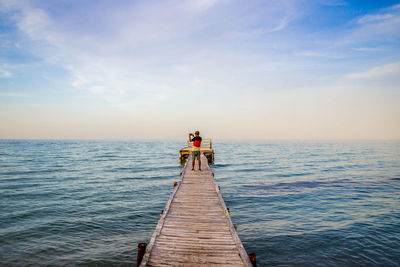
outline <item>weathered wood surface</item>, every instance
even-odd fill
[[[201,154],[202,171],[198,172],[198,166],[196,160],[195,172],[191,172],[191,157],[187,162],[182,172],[181,178],[174,190],[161,216],[155,231],[147,248],[140,266],[252,266],[250,261],[233,225],[226,207],[205,156]]]

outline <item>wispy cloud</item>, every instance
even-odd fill
[[[330,6],[343,6],[347,5],[347,2],[342,0],[319,0],[318,2],[323,5]]]
[[[31,98],[32,96],[31,94],[23,93],[7,92],[0,92],[0,96],[4,97],[8,97],[25,98]]]
[[[204,11],[216,5],[221,2],[227,2],[223,0],[196,0],[194,1],[186,1],[188,2],[183,4],[186,4],[188,8],[193,9],[199,11]]]
[[[387,64],[382,66],[378,66],[368,70],[361,72],[350,74],[348,77],[352,79],[367,79],[382,78],[395,75],[395,76],[400,77],[400,62],[394,62],[396,63]]]
[[[7,78],[12,76],[13,75],[11,71],[7,65],[6,64],[2,64],[1,66],[0,64],[0,78]]]
[[[363,16],[356,21],[360,24],[375,23],[390,20],[394,18],[395,16],[396,15],[389,13],[384,14],[368,15]]]
[[[0,78],[4,78],[11,77],[12,75],[12,73],[10,71],[2,69],[0,69]]]
[[[290,20],[290,16],[285,16],[287,17],[284,17],[279,20],[279,24],[274,28],[269,32],[274,32],[279,31],[285,28],[289,24]]]
[[[352,29],[345,38],[344,43],[351,43],[374,42],[374,43],[381,42],[385,42],[389,39],[390,40],[399,40],[400,38],[398,33],[398,29],[400,29],[400,9],[395,6],[390,7],[382,9],[380,11],[373,14],[367,14],[357,18],[353,22],[355,23]]]
[[[297,55],[304,56],[304,57],[317,58],[333,58],[336,57],[331,54],[327,53],[326,53],[319,51],[314,51],[311,50],[307,51],[302,51],[297,53]]]
[[[235,67],[230,63],[249,57],[244,54],[230,53],[228,42],[232,36],[228,33],[236,32],[235,42],[254,37],[259,38],[268,33],[284,30],[293,18],[296,9],[293,3],[286,1],[279,1],[267,4],[260,3],[245,5],[249,12],[244,12],[240,5],[228,6],[229,1],[205,0],[183,2],[179,1],[168,1],[164,2],[152,1],[133,3],[126,6],[110,5],[105,8],[92,10],[99,23],[92,26],[87,24],[91,17],[84,19],[73,12],[58,18],[33,2],[26,1],[7,3],[6,8],[16,13],[16,23],[21,32],[27,35],[32,41],[32,53],[41,57],[46,62],[63,67],[69,71],[72,77],[71,87],[97,95],[105,99],[126,98],[137,98],[141,95],[159,95],[160,88],[169,87],[171,95],[184,89],[189,84],[196,84],[196,80],[211,81],[205,88],[213,88],[215,74],[226,75],[221,72]],[[176,65],[191,66],[187,71],[174,69]],[[220,43],[226,43],[225,47],[221,47]],[[214,13],[213,8],[219,12]],[[221,15],[222,10],[226,13]]]
[[[382,47],[356,47],[358,48],[353,48],[353,50],[363,52],[373,52],[386,51],[388,50]]]

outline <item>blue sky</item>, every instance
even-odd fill
[[[337,0],[293,1],[288,0],[260,1],[207,0],[185,1],[12,1],[0,0],[0,138],[89,139],[184,139],[189,131],[200,130],[203,136],[219,139],[400,139],[400,1],[341,1]]]

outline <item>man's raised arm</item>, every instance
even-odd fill
[[[193,133],[189,133],[189,142],[192,142],[192,138],[190,137],[194,136]]]

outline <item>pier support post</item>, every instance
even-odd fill
[[[140,265],[146,250],[147,244],[148,243],[140,243],[138,244],[137,261],[137,267],[141,266]]]
[[[248,255],[251,262],[253,266],[253,267],[257,267],[256,260],[256,253],[254,252],[250,253]]]

